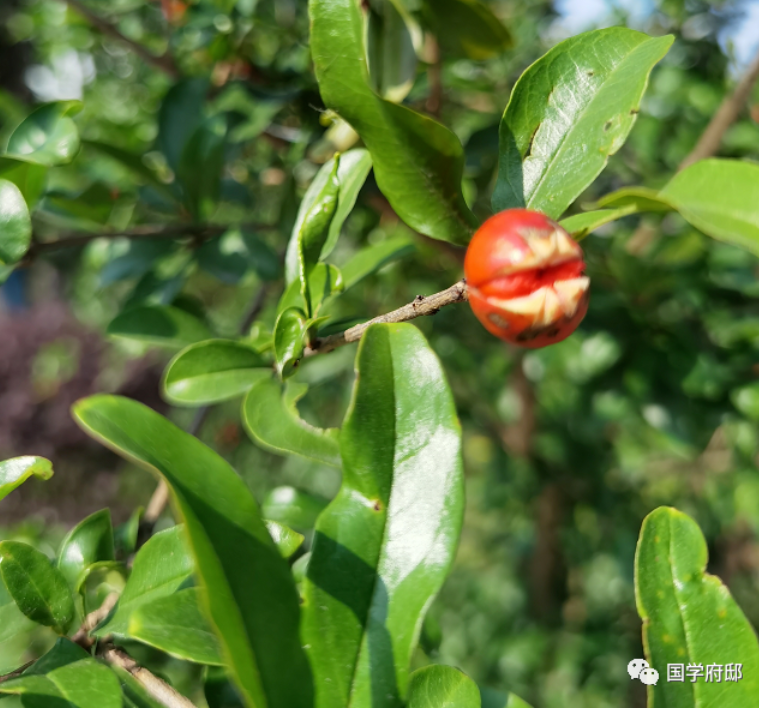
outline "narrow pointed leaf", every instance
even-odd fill
[[[338,241],[342,227],[350,214],[372,166],[371,155],[366,149],[356,148],[340,155],[337,176],[339,187],[337,207],[330,223],[327,238],[321,250],[320,259],[324,259],[331,253]],[[301,203],[286,254],[286,269],[285,276],[287,285],[299,278],[298,255],[298,234],[302,228],[305,217],[328,182],[334,166],[334,157],[322,166],[309,187]]]
[[[74,663],[63,666],[43,675],[26,675],[0,684],[0,692],[22,696],[22,703],[29,708],[122,708],[123,703],[120,684],[116,675],[106,666],[90,658],[86,658]]]
[[[8,592],[24,615],[39,624],[51,627],[60,634],[65,634],[74,616],[74,607],[73,598],[65,578],[44,554],[27,544],[14,541],[1,541],[0,546],[0,574]]]
[[[294,454],[313,459],[338,468],[341,464],[338,440],[339,430],[315,428],[301,419],[296,408],[296,402],[306,394],[307,386],[290,382],[284,388],[274,377],[259,382],[249,391],[244,401],[242,411],[245,428],[253,440],[263,448],[281,455]]]
[[[413,241],[409,236],[397,236],[364,248],[349,260],[341,269],[345,290],[347,290],[374,273],[388,263],[411,254],[416,250]]]
[[[739,246],[759,256],[759,174],[759,165],[735,160],[709,159],[695,163],[677,174],[661,191],[660,196],[675,206],[682,216],[694,226],[715,239]]]
[[[50,479],[53,474],[52,462],[44,458],[32,456],[25,456],[7,460],[0,462],[0,499],[4,498],[11,492],[32,476],[36,476],[44,480]]]
[[[314,526],[318,516],[327,504],[327,500],[308,494],[293,487],[283,486],[271,490],[262,503],[262,512],[266,518],[285,524],[301,530],[311,530]]]
[[[283,311],[276,320],[273,336],[277,370],[283,380],[291,376],[300,362],[306,345],[305,338],[307,330],[307,319],[304,313],[298,308],[292,307]]]
[[[20,190],[16,185],[5,179],[0,179],[0,266],[10,265],[20,260],[28,250],[31,242],[32,226],[28,207]]]
[[[673,42],[672,36],[654,38],[626,28],[615,27],[584,33],[560,43],[527,69],[515,85],[500,126],[500,155],[498,179],[493,196],[494,211],[517,207],[525,207],[543,212],[557,219],[597,176],[605,166],[609,157],[617,152],[625,141],[635,121],[651,69],[664,56]]]
[[[56,641],[53,647],[24,672],[23,676],[38,675],[43,675],[62,667],[69,665],[88,658],[89,654],[77,644],[65,637],[60,637]]]
[[[570,233],[575,240],[581,240],[593,231],[599,227],[617,220],[637,211],[633,206],[616,209],[602,209],[583,213],[572,216],[562,220],[559,224]]]
[[[210,339],[212,335],[207,326],[199,319],[193,315],[176,307],[155,305],[133,307],[124,311],[112,320],[106,330],[110,336],[135,340],[148,344],[171,349],[179,349],[198,342]]]
[[[475,682],[458,669],[448,666],[435,665],[422,668],[412,673],[409,679],[407,708],[481,708],[480,692]]]
[[[313,703],[313,689],[309,666],[298,636],[299,600],[288,565],[278,552],[260,515],[258,507],[247,487],[229,464],[208,447],[146,406],[125,398],[101,395],[82,400],[74,406],[74,417],[86,432],[123,456],[162,476],[168,482],[177,513],[183,518],[190,547],[194,557],[204,610],[216,630],[222,646],[224,659],[248,705],[272,708],[305,708]]]
[[[163,392],[168,401],[176,405],[205,405],[230,399],[243,394],[262,378],[271,376],[271,368],[262,356],[250,347],[244,344],[229,340],[216,339],[198,343],[188,347],[175,356],[166,368],[163,381]]]
[[[103,637],[111,634],[119,636],[125,636],[132,613],[144,604],[174,593],[187,581],[194,569],[194,563],[186,541],[184,527],[177,525],[153,535],[136,554],[129,579],[111,615],[92,633],[96,636]]]
[[[672,211],[675,207],[662,196],[660,192],[644,187],[627,187],[606,195],[598,200],[597,207],[609,207],[614,209],[625,208],[630,208],[638,212],[663,212]]]
[[[463,478],[460,429],[451,393],[441,366],[420,332],[410,324],[374,325],[362,337],[357,356],[357,379],[352,402],[339,438],[343,465],[343,484],[337,496],[319,517],[304,589],[303,637],[312,659],[320,707],[399,706],[406,692],[411,654],[417,642],[426,608],[439,590],[451,566],[462,523],[463,505]]]
[[[406,107],[382,99],[370,87],[365,59],[364,22],[359,4],[353,0],[310,0],[309,9],[311,20],[311,49],[322,97],[326,105],[334,110],[358,132],[371,153],[377,184],[397,213],[412,228],[430,237],[466,245],[478,223],[464,200],[461,185],[464,161],[463,149],[458,138],[443,125]]]
[[[113,532],[110,511],[106,509],[95,513],[86,518],[81,522],[67,535],[62,544],[58,559],[58,567],[72,589],[76,589],[77,582],[83,570],[94,563],[102,561],[112,561],[115,557]]]
[[[211,626],[201,609],[197,588],[186,588],[171,595],[159,598],[140,606],[131,616],[127,633],[129,637],[154,647],[177,658],[201,664],[212,665],[223,665],[220,646]]]
[[[682,708],[704,708],[721,705],[753,705],[759,692],[759,644],[754,630],[719,578],[706,573],[707,546],[699,527],[691,518],[673,508],[661,507],[647,516],[643,523],[635,559],[636,600],[639,614],[643,621],[643,641],[647,659],[651,667],[659,672],[659,681],[648,689],[649,705]],[[720,681],[673,682],[667,680],[667,664],[702,664],[705,672],[708,665],[742,664],[742,679],[728,682],[722,671]]]
[[[82,104],[78,101],[60,101],[40,106],[27,116],[11,135],[8,141],[7,155],[33,163],[48,166],[62,165],[71,162],[79,151],[80,141],[78,129],[70,116],[82,109]]]
[[[308,290],[314,315],[318,314],[322,305],[333,295],[344,291],[343,276],[340,269],[333,265],[324,263],[319,263],[311,269],[308,280]],[[306,309],[306,302],[303,296],[300,281],[296,279],[286,289],[281,298],[277,308],[278,314],[289,308]]]

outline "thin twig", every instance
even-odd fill
[[[62,0],[81,15],[94,27],[104,34],[130,47],[132,51],[146,61],[173,78],[178,78],[179,72],[173,59],[168,53],[158,56],[149,51],[146,47],[125,36],[116,26],[100,17],[79,0]]]
[[[305,353],[306,357],[329,352],[344,345],[360,340],[363,334],[371,325],[379,323],[396,323],[409,321],[422,316],[428,316],[436,314],[441,308],[452,304],[468,300],[468,292],[465,280],[462,279],[444,291],[428,296],[418,296],[410,303],[389,313],[382,315],[362,324],[357,325],[343,332],[315,340]]]
[[[72,637],[72,641],[88,651],[95,643],[96,639],[90,636],[90,632],[107,616],[116,604],[119,598],[119,593],[113,592],[108,595],[100,607],[88,614],[77,631]]]
[[[111,645],[104,648],[100,655],[106,662],[127,672],[143,687],[150,697],[168,708],[197,708],[193,703],[147,669],[137,664],[124,650]]]
[[[430,87],[430,94],[426,103],[426,111],[434,117],[438,119],[442,106],[443,94],[442,75],[442,62],[440,48],[435,38],[429,37],[430,53],[432,57],[432,61],[429,66],[427,74]]]
[[[729,127],[734,123],[747,100],[755,83],[759,80],[759,50],[748,68],[741,78],[733,93],[725,97],[722,103],[698,141],[697,145],[681,163],[677,169],[681,170],[700,160],[707,158],[715,154],[719,148],[724,135]]]
[[[34,664],[36,660],[33,660],[26,663],[20,667],[12,671],[7,674],[0,676],[0,683],[16,678],[24,673],[28,668]]]

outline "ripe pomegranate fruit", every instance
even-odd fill
[[[473,236],[466,254],[464,268],[472,311],[488,331],[507,342],[526,348],[539,348],[562,341],[575,330],[587,312],[589,293],[589,279],[584,275],[585,265],[581,248],[561,226],[541,213],[525,209],[511,209],[499,213],[487,220]]]

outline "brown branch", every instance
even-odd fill
[[[733,93],[725,97],[722,103],[698,141],[697,145],[681,163],[677,169],[681,170],[700,160],[710,157],[718,151],[725,132],[734,123],[747,100],[754,85],[759,78],[759,51],[757,53],[747,70],[741,78]]]
[[[347,344],[359,341],[364,333],[371,325],[381,323],[396,323],[409,321],[422,316],[428,316],[436,314],[441,308],[452,304],[468,300],[468,292],[465,280],[462,279],[447,289],[427,297],[419,295],[410,303],[389,313],[382,315],[362,324],[357,325],[343,332],[325,337],[316,339],[303,355],[307,357],[332,351],[337,348]]]
[[[120,597],[118,593],[114,592],[108,595],[100,607],[88,614],[77,631],[72,637],[72,641],[88,651],[95,644],[96,640],[88,634],[110,613]]]
[[[150,697],[168,708],[196,708],[195,704],[178,692],[168,684],[156,676],[147,669],[138,665],[124,650],[108,644],[99,654],[106,662],[127,672],[143,687]]]
[[[104,34],[126,45],[136,54],[148,63],[159,69],[173,78],[179,78],[179,72],[173,59],[168,53],[158,56],[149,51],[146,47],[125,36],[116,26],[100,17],[79,0],[61,0],[81,15],[94,27]]]
[[[20,676],[30,667],[34,664],[36,660],[31,661],[26,663],[20,667],[4,675],[0,675],[0,683],[16,678]]]

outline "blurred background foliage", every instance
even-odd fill
[[[644,706],[643,685],[629,680],[625,665],[643,652],[633,590],[633,559],[640,522],[655,506],[673,505],[697,519],[710,544],[710,570],[722,577],[753,624],[759,626],[759,261],[748,252],[710,240],[673,215],[626,219],[598,230],[583,243],[593,287],[589,314],[577,334],[560,345],[524,354],[489,336],[463,305],[417,322],[441,358],[453,388],[464,431],[467,490],[466,524],[454,571],[429,613],[420,653],[461,668],[482,685],[510,689],[541,708]],[[306,0],[126,0],[70,2],[55,0],[5,0],[0,9],[0,141],[7,137],[36,101],[83,99],[85,108],[75,118],[83,139],[82,155],[70,165],[52,168],[34,223],[36,240],[200,221],[234,227],[209,240],[99,238],[83,248],[53,251],[13,275],[0,292],[0,457],[41,454],[55,461],[56,475],[49,483],[31,482],[0,503],[0,537],[27,540],[52,556],[67,527],[106,505],[120,522],[151,496],[154,481],[87,442],[69,419],[70,403],[94,391],[117,391],[153,405],[187,427],[194,412],[170,409],[159,397],[160,374],[171,353],[102,334],[121,309],[139,303],[171,304],[203,315],[217,335],[233,337],[250,303],[263,291],[264,307],[250,337],[271,331],[281,284],[280,262],[302,197],[320,165],[357,141],[354,133],[325,113],[310,65]],[[655,35],[673,32],[678,39],[653,76],[631,137],[579,204],[631,183],[660,188],[687,155],[759,42],[757,3],[667,0],[635,3],[494,0],[488,4],[514,36],[513,49],[495,54],[452,42],[438,21],[439,57],[428,37],[411,72],[406,104],[435,113],[459,135],[466,149],[465,193],[477,216],[487,218],[497,159],[498,123],[516,77],[555,42],[588,28],[623,24]],[[405,234],[414,239],[414,254],[389,265],[339,299],[331,314],[338,318],[373,316],[448,286],[462,276],[460,251],[412,234],[398,221],[370,177],[346,226],[334,259],[339,265],[364,246]],[[237,468],[269,514],[301,530],[310,529],[315,513],[340,485],[337,471],[304,460],[270,455],[249,442],[241,427],[238,401],[214,407],[199,435]],[[307,360],[295,378],[312,386],[299,407],[304,418],[322,426],[339,425],[348,403],[355,347]],[[721,155],[759,161],[759,93],[757,89],[722,143]],[[46,648],[33,632],[0,645],[0,671],[16,668],[20,653],[32,658]],[[157,654],[148,658],[178,685],[190,691],[198,671]],[[175,175],[201,195],[199,213],[190,214]],[[181,145],[202,125],[189,153]],[[96,29],[90,13],[110,24]]]

